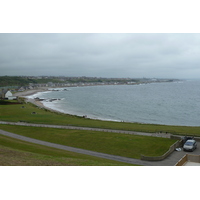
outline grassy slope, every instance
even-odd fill
[[[86,119],[79,117],[63,114],[54,113],[41,109],[39,109],[31,104],[25,104],[25,108],[21,108],[21,105],[0,105],[0,120],[17,122],[18,121],[23,121],[31,123],[55,124],[62,125],[72,125],[77,126],[94,127],[114,129],[123,130],[131,130],[145,132],[152,132],[152,133],[161,131],[175,134],[192,135],[200,136],[200,127],[175,126],[156,125],[150,124],[129,123],[119,122],[112,122],[97,120]],[[36,115],[31,114],[32,112],[36,112]]]
[[[108,160],[94,157],[75,153],[57,149],[52,148],[26,142],[14,139],[0,135],[0,166],[126,166],[131,164],[122,163],[115,161]]]
[[[5,125],[0,125],[0,129],[8,131],[33,138],[55,143],[85,149],[105,153],[122,156],[134,158],[138,158],[139,160],[141,154],[149,156],[159,156],[165,153],[169,148],[175,141],[170,139],[143,136],[139,136],[126,134],[112,133],[104,132],[76,130],[55,129],[51,128],[29,127]]]

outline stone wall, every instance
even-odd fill
[[[187,154],[182,157],[184,158],[182,158],[177,162],[175,166],[182,166],[187,162],[189,161],[190,162],[200,163],[200,155],[197,155]]]
[[[170,155],[174,150],[182,145],[182,140],[180,140],[174,143],[174,144],[170,146],[169,150],[164,154],[161,156],[153,157],[141,155],[141,160],[152,161],[159,161],[164,159]]]
[[[187,154],[182,157],[184,158],[182,158],[177,162],[175,166],[183,166],[185,162],[186,164],[187,160]]]

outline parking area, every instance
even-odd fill
[[[189,154],[200,155],[200,142],[197,142],[197,149],[196,149],[192,152],[188,152]],[[185,153],[187,153],[186,151]]]
[[[196,149],[192,152],[183,151],[182,147],[181,150],[182,151],[175,151],[165,159],[162,161],[160,161],[160,165],[169,166],[174,166],[185,154],[200,155],[200,142],[197,142],[197,149]]]

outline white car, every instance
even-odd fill
[[[193,151],[197,148],[197,144],[195,140],[193,139],[191,140],[187,140],[184,145],[183,148],[184,151]]]

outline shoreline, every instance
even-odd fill
[[[18,97],[22,97],[25,98],[26,103],[27,102],[29,102],[37,106],[37,107],[49,110],[53,112],[56,112],[64,114],[66,113],[62,112],[61,112],[57,110],[47,107],[41,102],[43,101],[36,100],[33,98],[28,98],[28,96],[32,96],[40,92],[44,92],[49,91],[49,88],[39,88],[41,89],[27,90],[22,92],[18,92],[13,95],[14,96]]]
[[[108,119],[95,118],[91,117],[87,117],[87,115],[81,115],[75,114],[68,112],[64,112],[63,110],[63,112],[56,109],[54,109],[50,107],[45,106],[43,102],[38,100],[36,100],[33,98],[29,98],[27,97],[32,96],[40,92],[52,91],[48,89],[51,89],[49,88],[39,88],[41,89],[27,90],[22,92],[18,92],[13,95],[14,96],[18,97],[22,97],[26,99],[26,102],[29,102],[35,105],[40,108],[46,109],[52,112],[56,112],[61,114],[65,114],[73,116],[81,117],[94,120],[108,121],[115,122],[124,122],[124,121]]]
[[[25,102],[29,102],[37,106],[37,107],[45,109],[55,113],[64,114],[77,117],[81,117],[93,120],[107,121],[114,122],[123,123],[128,123],[147,124],[160,125],[173,126],[177,126],[196,127],[200,127],[197,125],[185,125],[169,124],[159,123],[161,124],[149,123],[142,122],[126,121],[122,120],[108,119],[91,116],[86,113],[80,114],[74,113],[69,110],[64,111],[64,110],[54,108],[54,106],[53,104],[49,106],[48,104],[46,105],[45,106],[46,102],[43,102],[36,99],[33,99],[37,96],[33,97],[35,94],[42,92],[40,93],[51,92],[52,87],[47,88],[48,87],[43,88],[40,88],[31,90],[27,90],[22,92],[18,92],[12,95],[15,96],[21,97],[25,98]],[[67,88],[65,87],[57,87],[60,88]]]
[[[38,93],[41,92],[49,91],[49,88],[45,89],[47,88],[43,89],[45,88],[39,88],[41,89],[27,90],[22,92],[18,92],[12,95],[16,97],[18,96],[21,97],[25,97],[33,95]]]

